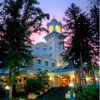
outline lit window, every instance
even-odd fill
[[[55,63],[52,63],[52,67],[55,67]]]
[[[46,51],[46,48],[43,48],[43,51]]]
[[[48,66],[48,61],[45,61],[45,66]]]
[[[39,47],[36,47],[36,51],[39,51]]]
[[[57,25],[56,24],[55,29],[56,31],[60,33],[61,33],[61,30],[59,26]]]
[[[49,28],[49,32],[50,34],[53,30],[53,26],[50,26]]]
[[[41,60],[38,60],[38,64],[41,64]]]

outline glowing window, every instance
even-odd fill
[[[56,31],[60,33],[61,33],[61,30],[59,26],[57,25],[56,24],[55,29]]]
[[[53,26],[50,26],[49,28],[49,32],[50,34],[53,30]]]

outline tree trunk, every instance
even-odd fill
[[[92,65],[92,61],[91,63],[91,67],[93,79],[93,84],[96,85],[96,78],[95,71]]]
[[[10,89],[9,90],[9,98],[12,99],[12,95],[13,89],[15,79],[14,75],[15,77],[14,69],[12,67],[11,71],[9,84]]]
[[[9,94],[9,98],[12,99],[12,90],[13,90],[11,86],[10,85]]]
[[[80,54],[80,60],[81,66],[81,70],[82,82],[82,86],[84,89],[84,78],[83,69],[82,58],[81,51]]]

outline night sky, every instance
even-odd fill
[[[65,16],[64,13],[69,6],[70,8],[71,3],[74,3],[78,6],[84,11],[88,11],[90,2],[88,1],[90,0],[38,0],[40,3],[39,7],[41,8],[44,13],[49,13],[50,15],[50,19],[49,20],[45,20],[43,21],[43,25],[46,29],[46,26],[47,22],[51,22],[49,21],[54,17],[59,21],[61,21],[63,25],[63,17]],[[41,41],[45,42],[46,41],[42,38],[47,34],[43,32],[41,32],[41,35],[34,35],[36,36],[32,35],[31,38],[33,41],[35,38],[35,42],[41,42]]]
[[[44,13],[49,13],[50,17],[50,19],[48,20],[43,20],[43,25],[46,29],[46,26],[47,22],[51,22],[49,21],[54,17],[59,21],[61,21],[63,25],[63,17],[65,16],[64,13],[69,6],[70,8],[71,3],[74,3],[78,6],[84,11],[88,12],[90,2],[88,1],[90,0],[36,0],[41,3],[39,4],[41,5],[38,5],[42,10]],[[41,32],[41,35],[32,35],[31,38],[33,42],[35,39],[35,43],[39,42],[43,42],[41,41],[45,42],[46,41],[42,38],[47,34],[43,32]],[[1,3],[3,0],[0,0]]]

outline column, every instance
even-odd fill
[[[27,79],[29,79],[29,73],[27,73],[26,76]]]
[[[76,88],[77,87],[76,80],[76,73],[74,73],[73,84],[74,82],[74,87]]]
[[[34,73],[34,80],[35,78],[35,71]]]
[[[72,81],[72,76],[70,74],[70,82],[69,85]]]
[[[0,87],[2,84],[2,78],[0,78]]]
[[[55,75],[53,75],[53,87],[55,87]]]
[[[23,79],[22,83],[22,87],[24,87],[24,73],[22,76],[22,81]]]

